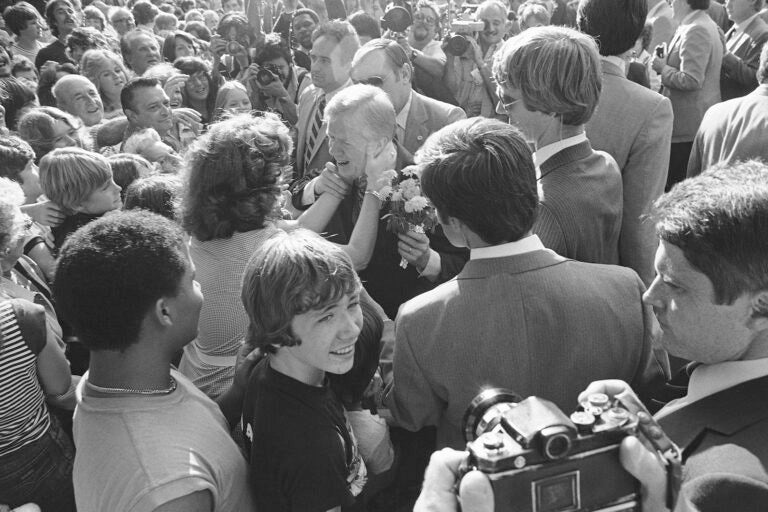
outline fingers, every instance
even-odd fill
[[[578,397],[578,401],[581,402],[588,399],[588,395],[596,393],[603,393],[612,398],[630,388],[629,385],[624,381],[617,379],[610,380],[593,381]]]
[[[641,483],[641,489],[643,510],[666,510],[666,474],[655,454],[648,450],[636,436],[626,436],[621,445],[619,454],[621,465]]]
[[[494,501],[493,492],[490,481],[485,474],[477,470],[473,470],[466,474],[463,478],[460,485],[460,496],[461,508],[463,512],[493,512],[494,508]]]

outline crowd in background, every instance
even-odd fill
[[[708,169],[768,158],[768,8],[759,0],[516,0],[383,2],[379,0],[0,0],[0,510],[409,510],[417,499],[429,455],[437,448],[464,449],[464,409],[483,386],[508,387],[523,396],[540,395],[569,412],[591,381],[610,378],[627,381],[654,413],[669,397],[669,379],[706,363],[743,359],[748,350],[707,361],[707,353],[669,350],[658,335],[661,284],[690,231],[658,228],[677,212],[665,197],[687,200],[678,184],[709,176]],[[392,229],[393,179],[403,184],[416,174],[437,215],[435,229]],[[746,183],[768,173],[755,162],[741,168]],[[750,477],[766,487],[765,458]],[[760,369],[748,368],[745,376],[765,377],[765,358]]]

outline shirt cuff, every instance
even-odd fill
[[[308,182],[305,186],[303,190],[302,197],[302,204],[307,206],[312,205],[315,201],[315,183],[318,178],[314,178]]]
[[[434,250],[430,248],[430,253],[429,258],[427,264],[424,269],[420,272],[419,277],[424,277],[433,282],[436,281],[440,274],[441,268],[441,258],[439,254]]]

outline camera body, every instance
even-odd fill
[[[475,21],[455,20],[450,25],[450,29],[451,33],[447,35],[445,39],[447,43],[445,51],[452,55],[457,57],[463,55],[466,51],[470,44],[465,36],[484,30],[485,24],[481,21]]]
[[[262,64],[256,74],[256,79],[261,86],[267,86],[275,81],[280,80],[280,70],[276,65],[272,64]]]
[[[627,435],[642,433],[637,412],[647,412],[636,397],[628,405],[618,400],[611,402],[605,394],[594,394],[569,417],[551,402],[537,397],[530,397],[515,404],[519,397],[503,390],[491,389],[479,394],[466,411],[464,422],[469,454],[466,466],[485,472],[492,484],[496,511],[503,512],[622,511],[640,511],[639,482],[621,466],[618,453],[622,441]]]

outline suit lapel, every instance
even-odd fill
[[[414,150],[422,145],[424,141],[429,134],[427,125],[428,119],[428,114],[418,93],[413,92],[410,109],[406,122],[405,131],[405,140],[400,142],[410,151],[409,147],[414,147]]]
[[[684,450],[685,455],[695,450],[698,440],[706,429],[729,436],[763,419],[768,417],[768,402],[765,398],[768,391],[768,376],[760,378],[751,380],[684,406],[659,419],[659,423],[667,435]]]

